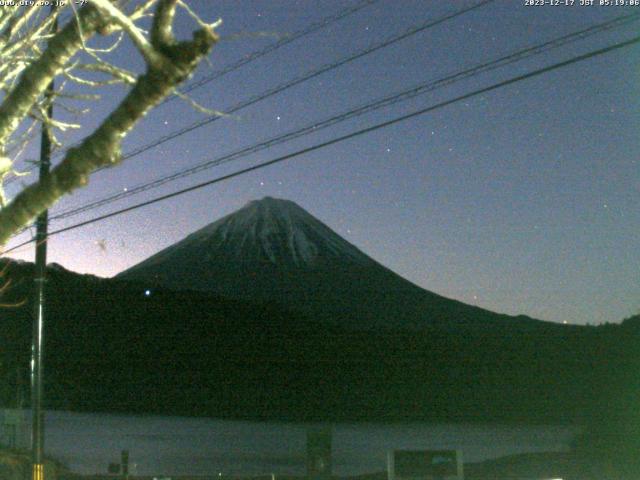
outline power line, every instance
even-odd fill
[[[354,117],[413,98],[417,96],[454,83],[516,62],[591,36],[606,30],[610,30],[638,20],[640,13],[619,17],[563,36],[543,43],[516,51],[489,62],[483,63],[433,81],[423,83],[406,90],[360,106],[321,121],[317,121],[306,126],[269,139],[259,143],[173,173],[120,192],[115,193],[80,206],[68,209],[52,216],[51,221],[67,218],[160,186],[165,184],[249,155],[273,146],[323,129]]]
[[[430,20],[409,28],[405,32],[390,37],[383,41],[333,62],[310,71],[301,76],[279,85],[239,103],[224,112],[228,114],[233,114],[240,110],[318,76],[361,58],[447,21],[458,17],[495,1],[496,0],[483,0],[473,5],[444,15],[434,20]],[[160,145],[218,120],[221,116],[211,116],[205,119],[195,122],[190,125],[158,138],[154,141],[123,154],[122,160],[131,158]]]
[[[226,113],[234,113],[239,110],[285,90],[303,82],[381,49],[454,18],[491,3],[496,0],[483,0],[469,7],[457,10],[433,20],[428,20],[420,24],[410,27],[403,33],[392,36],[381,42],[370,46],[356,53],[343,58],[331,64],[327,64],[304,75],[269,90],[238,104]],[[157,146],[217,120],[220,116],[212,116],[179,130],[164,136],[153,142],[123,155],[121,161],[126,160]],[[16,180],[15,176],[6,182],[6,186]],[[92,173],[104,170],[109,167],[100,167]]]
[[[364,0],[359,3],[345,8],[332,15],[325,17],[318,21],[311,24],[304,28],[284,37],[281,39],[259,50],[254,51],[222,69],[215,71],[182,89],[182,93],[188,93],[202,86],[226,75],[240,68],[245,65],[262,57],[294,41],[316,32],[342,19],[378,2],[380,0]],[[77,146],[82,142],[78,142],[61,151],[54,153],[52,157],[57,158],[74,146]],[[178,97],[173,95],[164,100],[161,104],[162,105]],[[16,180],[14,177],[5,183],[9,184]],[[25,171],[32,171],[37,167],[31,167]]]
[[[153,204],[233,178],[330,146],[419,116],[464,100],[531,78],[601,55],[636,44],[640,42],[640,35],[629,40],[603,48],[545,67],[494,84],[428,107],[371,126],[279,157],[263,163],[242,169],[232,173],[222,176],[143,202],[50,232],[48,237],[79,228]],[[31,239],[3,252],[7,254],[35,240]]]
[[[402,33],[392,36],[381,42],[372,45],[364,49],[333,62],[312,70],[302,75],[243,101],[226,110],[225,114],[232,114],[242,109],[266,99],[304,82],[389,46],[447,21],[458,17],[495,1],[496,0],[482,0],[474,5],[454,11],[432,20],[428,20],[417,25],[410,27]],[[216,115],[200,120],[180,129],[160,137],[152,142],[137,148],[122,155],[121,160],[126,160],[199,128],[216,121],[221,117]],[[101,171],[110,167],[100,167],[95,172]]]
[[[193,82],[182,90],[182,93],[188,93],[229,73],[249,63],[294,41],[317,31],[341,19],[375,3],[380,0],[366,0],[351,7],[348,7],[331,16],[325,18],[285,37],[275,43],[271,44],[260,50],[252,52],[245,57],[222,69],[214,72],[207,76]],[[163,103],[168,102],[176,98],[174,95],[166,99]]]

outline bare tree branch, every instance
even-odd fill
[[[163,58],[153,47],[131,19],[121,11],[108,0],[92,0],[95,6],[108,17],[114,20],[130,37],[148,64],[154,65],[160,67]],[[156,13],[156,22],[157,24],[158,16]]]
[[[91,5],[87,5],[80,10],[77,22],[71,22],[64,28],[50,39],[48,46],[39,59],[27,67],[22,74],[19,82],[11,91],[0,106],[0,154],[4,148],[9,138],[29,112],[55,76],[62,71],[65,65],[82,47],[85,40],[94,34],[99,27],[105,24],[105,19],[101,12]]]
[[[0,213],[0,245],[5,244],[12,234],[18,231],[32,219],[51,206],[62,196],[87,183],[90,174],[98,168],[119,163],[121,142],[127,134],[146,113],[174,91],[177,85],[190,76],[197,65],[208,53],[219,37],[212,31],[217,24],[207,25],[194,33],[192,41],[177,42],[174,38],[170,24],[177,0],[159,0],[152,28],[152,41],[149,45],[161,60],[148,60],[147,71],[136,79],[134,86],[115,110],[105,119],[103,123],[78,146],[70,149],[60,164],[44,179],[20,192]],[[42,72],[48,80],[61,71],[64,65],[71,57],[70,50],[81,48],[83,39],[77,28],[68,29],[65,37],[73,46],[61,45],[62,32],[53,38],[43,56],[47,55],[47,61],[38,60],[36,72]],[[93,9],[82,12],[82,32],[87,37],[86,26],[93,32],[104,24],[105,10]],[[23,119],[35,102],[32,94],[28,98],[12,98],[12,115],[22,114]],[[15,130],[17,122],[4,120],[0,122],[0,142],[10,134],[9,130]],[[10,111],[3,104],[0,108],[0,120],[4,112]],[[27,84],[34,93],[39,87]],[[41,80],[33,81],[39,86]]]

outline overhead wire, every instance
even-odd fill
[[[525,59],[608,30],[620,27],[640,19],[640,13],[619,17],[539,44],[515,51],[491,61],[482,63],[455,73],[447,75],[437,80],[429,81],[375,101],[366,103],[342,113],[271,138],[258,143],[178,171],[144,183],[73,208],[68,209],[51,216],[52,221],[71,217],[128,197],[159,187],[165,184],[247,156],[270,147],[310,134],[344,121],[415,97],[472,77]]]
[[[183,93],[188,93],[233,71],[298,39],[304,37],[330,25],[331,24],[379,1],[380,0],[364,0],[357,4],[341,10],[335,14],[322,19],[269,45],[260,50],[255,51],[240,59],[228,66],[190,83],[180,91]],[[166,103],[176,98],[176,96],[170,96],[162,103]]]
[[[227,113],[234,113],[238,110],[284,90],[298,84],[308,80],[328,71],[339,67],[345,64],[398,42],[411,36],[469,12],[494,2],[496,0],[482,0],[468,7],[456,10],[439,17],[408,28],[403,33],[389,37],[380,43],[372,45],[356,53],[343,58],[337,62],[325,65],[317,69],[313,70],[305,76],[299,77],[274,89],[272,89],[257,97],[253,97],[243,104],[239,105],[232,111],[227,111]],[[178,132],[174,132],[171,137],[165,136],[158,140],[152,145],[148,145],[142,149],[137,149],[133,152],[125,153],[122,160],[130,158],[158,145],[184,134],[194,129],[212,122],[218,119],[218,115],[193,124]],[[5,184],[9,184],[16,180],[16,177],[8,179]],[[26,228],[15,234],[18,235],[24,231],[29,227],[24,227]],[[100,171],[105,169],[105,167],[95,170]]]
[[[291,34],[285,36],[276,42],[272,43],[261,49],[252,52],[223,68],[215,71],[183,88],[180,93],[185,94],[226,75],[262,57],[299,39],[307,36],[329,26],[334,23],[359,11],[380,1],[378,0],[363,0],[354,5],[348,6],[331,15],[323,18]],[[63,150],[59,150],[53,154],[53,158],[58,158],[69,149],[80,144],[80,142]],[[179,97],[173,95],[164,100],[161,105]],[[32,166],[24,171],[29,172],[35,170],[36,166]],[[5,184],[9,184],[16,180],[16,177],[12,177]]]
[[[471,6],[462,8],[443,15],[435,19],[429,19],[407,29],[402,33],[391,36],[380,42],[371,45],[354,53],[343,57],[333,62],[323,65],[295,78],[271,88],[259,94],[242,101],[224,111],[225,115],[230,115],[302,83],[354,61],[424,31],[494,2],[496,0],[482,0]],[[221,118],[219,115],[212,115],[160,137],[153,141],[123,154],[120,160],[127,160],[153,148],[184,135],[194,130],[214,122]],[[95,173],[110,167],[104,167],[96,169]],[[59,156],[66,151],[62,151]],[[7,184],[12,183],[8,180]]]
[[[596,50],[505,80],[493,84],[456,97],[380,123],[316,144],[253,166],[249,167],[164,195],[72,225],[52,231],[47,235],[49,237],[80,228],[92,224],[172,198],[264,168],[354,138],[425,114],[461,101],[493,91],[570,65],[623,48],[640,43],[640,35],[627,40]],[[7,254],[35,240],[28,240],[3,252]]]
[[[386,39],[333,62],[323,65],[295,78],[274,87],[262,93],[249,98],[224,111],[225,115],[231,115],[245,108],[323,74],[336,69],[370,54],[390,46],[405,39],[489,4],[496,0],[482,0],[471,6],[459,9],[441,16],[435,19],[430,19],[417,25],[408,28],[402,33],[391,36]],[[213,115],[158,138],[154,141],[123,154],[122,160],[131,158],[171,140],[216,121],[222,117],[218,115]]]

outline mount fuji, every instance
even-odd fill
[[[566,422],[595,417],[608,408],[615,416],[623,408],[610,408],[611,399],[636,399],[627,387],[638,366],[638,358],[624,352],[635,352],[640,328],[638,322],[600,328],[560,324],[498,314],[452,300],[420,288],[376,262],[293,202],[265,197],[201,229],[112,279],[81,275],[52,264],[47,273],[47,330],[48,400],[55,409],[307,421],[406,420]],[[3,292],[2,302],[17,307],[3,309],[0,358],[6,376],[0,384],[0,401],[7,405],[21,386],[14,372],[28,364],[31,340],[33,264],[0,259],[0,266],[13,287]]]
[[[191,234],[184,239],[117,275],[117,279],[141,282],[175,290],[187,290],[213,292],[227,297],[279,304],[287,308],[301,312],[311,319],[356,328],[384,327],[389,328],[421,327],[431,325],[497,326],[522,322],[526,317],[511,317],[491,312],[440,296],[416,286],[375,261],[292,201],[267,197],[249,203],[239,210]]]

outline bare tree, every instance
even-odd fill
[[[218,39],[215,30],[219,22],[205,23],[181,0],[146,0],[139,2],[123,0],[91,0],[80,2],[58,0],[59,6],[53,13],[39,1],[27,6],[0,5],[0,88],[3,94],[0,109],[0,183],[12,175],[21,175],[14,168],[15,160],[33,135],[39,124],[46,128],[54,144],[60,145],[55,133],[72,128],[80,128],[79,124],[56,121],[47,114],[51,102],[59,103],[65,96],[89,100],[89,96],[64,89],[70,85],[100,88],[113,83],[121,83],[129,89],[123,99],[96,129],[84,136],[82,141],[68,149],[64,157],[45,179],[26,187],[8,202],[0,187],[0,245],[4,245],[8,239],[64,195],[86,184],[91,173],[97,169],[119,163],[122,140],[145,114],[169,95],[176,92],[176,87],[190,76],[200,61],[206,57]],[[129,38],[144,60],[145,72],[135,73],[104,59],[104,53],[117,48],[123,38]],[[179,41],[172,34],[176,8],[184,8],[198,26],[191,40]],[[115,42],[108,48],[92,48],[87,44],[96,36],[113,36]],[[54,78],[63,79],[61,86],[47,94],[47,89]],[[54,21],[67,17],[66,21],[54,32],[51,28]],[[141,28],[140,22],[151,22],[147,32]]]

